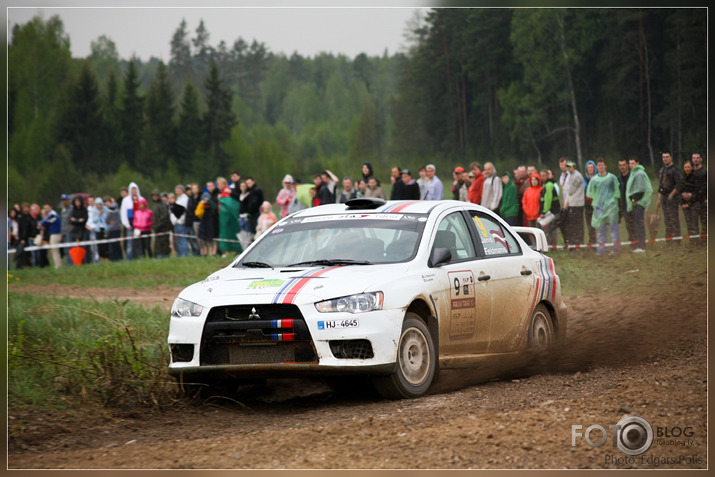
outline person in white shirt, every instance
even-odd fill
[[[185,193],[185,186],[178,184],[175,188],[176,200],[171,209],[170,219],[174,227],[174,231],[175,235],[174,240],[175,250],[178,257],[183,257],[189,254],[188,235],[188,228],[185,224],[188,204],[188,197]]]
[[[428,181],[427,183],[428,189],[424,200],[443,200],[443,185],[441,181],[436,174],[436,167],[432,164],[428,164],[425,169],[427,174]]]
[[[488,208],[493,211],[498,213],[498,209],[500,204],[503,190],[503,184],[501,180],[497,175],[494,165],[490,162],[485,162],[483,171],[484,181],[482,192],[481,205]]]
[[[128,189],[128,193],[122,200],[120,207],[120,217],[124,231],[124,237],[128,239],[125,242],[125,255],[127,260],[131,260],[133,257],[134,244],[133,237],[133,216],[135,208],[135,204],[138,204],[138,200],[142,197],[140,193],[140,189],[136,183],[130,182]]]
[[[568,209],[568,192],[566,189],[569,176],[568,168],[565,166],[569,159],[566,157],[561,157],[559,160],[559,166],[562,171],[559,178],[560,191],[559,196],[561,201],[562,211],[559,228],[563,237],[565,245],[569,245],[569,240]]]

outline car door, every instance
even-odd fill
[[[511,231],[496,218],[484,212],[470,211],[478,240],[477,248],[481,256],[482,267],[489,276],[488,280],[492,302],[487,353],[500,353],[512,351],[516,348],[519,331],[523,326],[528,326],[528,321],[535,290],[535,279],[534,260],[525,255]]]
[[[479,267],[479,262],[466,216],[461,212],[452,212],[439,220],[432,239],[431,251],[437,248],[445,248],[450,250],[452,258],[449,263],[433,267],[437,291],[432,294],[438,304],[440,325],[439,326],[440,356],[466,355],[484,353],[488,347],[489,322],[492,308],[490,284],[479,277],[485,273]]]

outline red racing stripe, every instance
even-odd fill
[[[291,304],[294,302],[295,298],[302,288],[313,278],[317,277],[334,269],[342,267],[340,265],[320,270],[307,277],[305,277],[296,282],[287,292],[282,302],[284,304]]]
[[[407,207],[414,204],[421,202],[419,201],[411,201],[400,205],[389,211],[389,213],[396,213],[401,211]]]
[[[552,303],[555,298],[556,284],[556,273],[553,260],[550,258],[548,258],[549,264],[549,268],[552,281],[551,298]]]

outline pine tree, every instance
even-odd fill
[[[189,39],[189,34],[187,28],[186,20],[182,18],[182,22],[173,35],[170,43],[171,47],[171,59],[169,63],[169,67],[171,75],[178,84],[182,84],[187,81],[193,79],[193,70],[191,62],[191,47]]]
[[[237,118],[232,110],[232,93],[228,88],[224,88],[216,63],[212,61],[209,70],[209,74],[205,82],[207,112],[204,118],[204,124],[205,144],[210,155],[215,161],[220,170],[226,170],[228,166],[228,157],[221,147],[222,143],[230,138],[232,128],[238,124]]]
[[[180,102],[180,107],[177,128],[177,140],[176,142],[177,164],[180,174],[186,174],[194,170],[195,161],[203,150],[203,141],[202,120],[199,109],[199,94],[197,89],[192,82],[187,82],[184,87]]]
[[[175,157],[176,149],[176,128],[174,122],[174,96],[169,82],[168,69],[164,63],[160,61],[158,67],[157,72],[151,83],[146,99],[145,114],[146,118],[145,137],[143,154],[145,159],[142,163],[144,173],[163,169],[170,158]]]
[[[78,79],[67,90],[57,124],[57,142],[65,144],[71,155],[73,162],[79,170],[87,172],[104,172],[104,167],[102,149],[103,125],[99,89],[96,77],[86,61],[83,60]]]
[[[119,85],[115,69],[111,68],[109,71],[104,94],[102,95],[101,106],[103,125],[103,148],[106,161],[104,166],[109,170],[114,171],[121,158],[120,148],[121,140],[121,134],[119,100]]]
[[[204,24],[203,20],[201,20],[195,32],[196,36],[191,40],[195,54],[193,58],[193,70],[197,76],[193,79],[198,83],[203,82],[210,62],[214,54],[214,50],[209,43],[210,35]]]
[[[132,168],[136,169],[140,161],[141,141],[142,131],[144,123],[143,112],[143,99],[139,94],[139,80],[134,57],[129,63],[127,71],[124,78],[124,88],[121,101],[120,116],[121,139],[120,146],[120,150],[123,157]]]

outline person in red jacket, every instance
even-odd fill
[[[470,170],[473,175],[473,179],[471,184],[468,190],[468,198],[469,202],[477,204],[481,203],[482,190],[484,181],[484,177],[482,173],[482,165],[478,162],[472,162],[470,165]]]
[[[540,206],[541,192],[542,188],[540,174],[531,174],[529,178],[530,187],[527,188],[522,197],[522,205],[524,213],[530,227],[538,227],[537,220],[540,215]]]
[[[151,239],[153,220],[153,212],[148,207],[147,201],[142,196],[138,200],[138,208],[134,213],[133,225],[135,237],[137,238],[137,258],[146,255],[150,258],[152,258]]]

